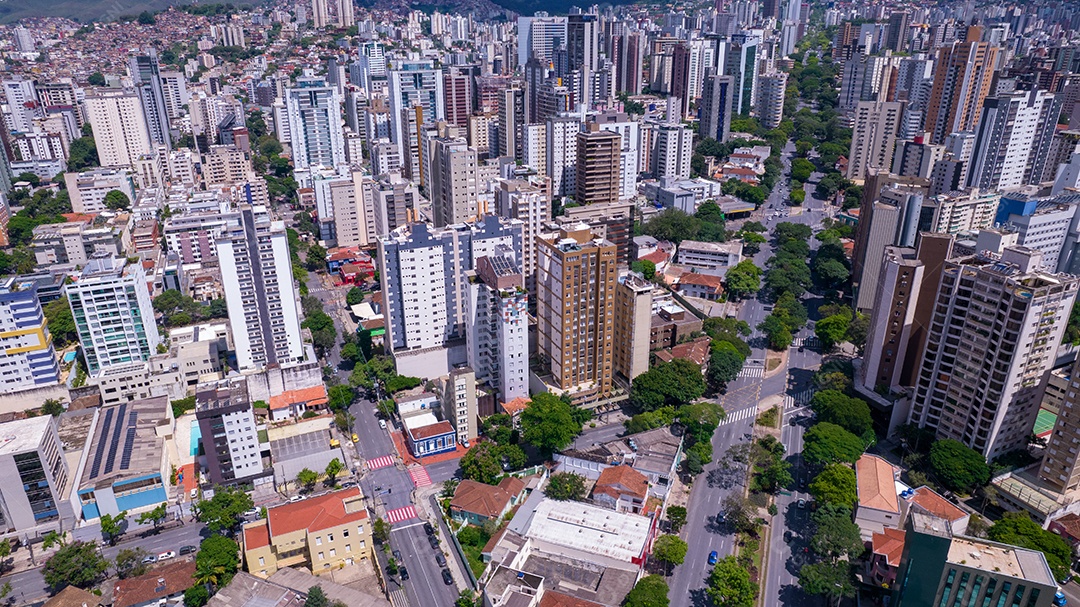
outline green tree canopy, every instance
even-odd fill
[[[668,597],[669,587],[662,576],[653,574],[646,576],[639,580],[625,598],[622,607],[668,607],[670,603]]]
[[[131,200],[127,195],[119,190],[111,190],[105,195],[104,200],[106,208],[116,211],[127,210],[131,208]]]
[[[218,588],[226,586],[239,569],[240,562],[239,547],[237,543],[230,538],[220,535],[212,535],[201,541],[196,558],[196,578],[200,578],[200,572],[205,581]]]
[[[669,566],[675,566],[680,565],[684,562],[688,549],[688,544],[676,535],[662,535],[655,540],[653,551],[653,557]]]
[[[569,402],[550,393],[545,392],[534,395],[531,401],[521,413],[520,422],[522,429],[522,437],[529,443],[544,451],[551,452],[560,450],[573,441],[574,437],[582,431],[581,423],[576,420]]]
[[[717,562],[709,576],[708,585],[706,592],[717,607],[752,607],[755,603],[759,588],[757,584],[750,580],[750,572],[739,564],[735,556],[728,556]]]
[[[253,502],[250,495],[236,487],[217,487],[211,499],[196,502],[195,508],[200,521],[206,524],[208,529],[214,533],[230,532],[239,526],[243,513],[253,508]]]
[[[873,438],[872,429],[872,419],[869,406],[864,400],[848,396],[837,390],[827,389],[815,393],[811,401],[811,407],[816,414],[818,422],[829,422],[840,426],[852,433],[865,439]]]
[[[364,296],[364,292],[358,287],[353,287],[346,293],[346,301],[347,305],[352,306],[362,303]]]
[[[142,513],[136,518],[137,522],[141,524],[152,523],[155,530],[165,521],[167,514],[167,504],[164,502],[153,509]]]
[[[51,590],[55,593],[70,585],[85,589],[89,589],[102,579],[108,568],[108,562],[100,553],[97,546],[91,542],[76,541],[70,544],[63,546],[46,561],[43,570],[44,580]]]
[[[340,385],[331,386],[328,391],[328,405],[331,410],[336,412],[346,410],[352,403],[355,398],[355,393],[351,387],[347,385]]]
[[[42,311],[48,322],[48,329],[54,340],[54,345],[58,348],[63,348],[77,341],[78,337],[74,321],[67,298],[64,296],[45,305]]]
[[[1055,578],[1060,581],[1067,577],[1071,563],[1071,549],[1068,543],[1060,536],[1044,529],[1038,524],[1031,520],[1025,512],[1008,512],[988,529],[987,535],[990,540],[1040,551],[1044,554]]]
[[[678,407],[702,396],[706,390],[706,385],[698,366],[690,360],[676,359],[670,362],[661,362],[633,380],[631,388],[630,401],[638,411],[650,411],[666,406]]]
[[[851,571],[852,565],[846,561],[825,561],[817,563],[806,564],[801,567],[799,573],[799,584],[807,594],[822,595],[831,601],[844,597],[854,597],[856,590]]]
[[[573,500],[579,501],[585,498],[586,482],[583,476],[572,473],[555,473],[550,476],[547,484],[544,490],[545,495],[550,498],[561,501]]]
[[[840,426],[826,422],[819,422],[811,427],[804,435],[803,458],[812,465],[823,465],[843,462],[854,464],[862,454],[864,449],[864,444],[860,438],[852,434]]]
[[[715,390],[720,390],[737,377],[743,366],[745,359],[736,346],[726,341],[715,341],[711,350],[709,366],[707,372],[708,385]]]
[[[728,270],[725,276],[725,286],[730,296],[736,301],[758,292],[761,285],[762,270],[754,264],[752,260],[747,259],[740,262]]]
[[[815,334],[821,342],[824,350],[829,351],[833,349],[837,344],[842,342],[847,336],[851,315],[849,314],[839,314],[820,319],[815,326]]]
[[[830,504],[824,504],[815,511],[813,515],[815,530],[811,543],[813,550],[821,557],[834,560],[847,557],[851,560],[863,553],[865,548],[859,526],[852,521],[852,509],[846,505]]]
[[[857,489],[855,472],[850,467],[844,464],[829,464],[824,467],[809,484],[809,490],[815,501],[824,504],[834,504],[853,508],[857,500]]]
[[[310,492],[314,489],[318,479],[318,474],[315,472],[305,467],[297,473],[295,480],[303,489]]]
[[[990,479],[990,469],[984,457],[979,453],[956,440],[947,439],[935,441],[930,448],[930,462],[931,470],[944,486],[954,491],[969,491],[987,484]]]
[[[790,347],[793,340],[793,337],[790,330],[784,321],[774,313],[770,313],[758,326],[758,329],[764,333],[770,349],[776,351],[783,351]]]
[[[487,442],[481,442],[471,448],[461,459],[460,464],[464,478],[491,485],[495,485],[502,473],[497,451],[497,446]]]

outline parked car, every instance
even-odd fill
[[[711,551],[708,557],[708,565],[715,565],[718,560],[718,552],[714,550],[715,551]]]
[[[155,555],[148,555],[141,560],[142,564],[151,564],[156,562],[158,557]]]
[[[387,427],[386,421],[381,419],[379,421],[380,428],[385,430]]]
[[[252,508],[244,512],[244,517],[259,517],[260,513],[261,512],[259,508]]]
[[[444,568],[441,572],[443,580],[446,585],[450,585],[454,584],[453,577],[449,569]]]
[[[435,534],[435,530],[433,526],[428,522],[425,522],[423,525],[424,530],[426,534],[430,536]]]
[[[446,560],[442,553],[441,552],[436,554],[435,559],[437,563],[440,567],[446,567]]]
[[[355,433],[353,433],[351,437],[353,443],[358,443],[359,441],[359,436]]]
[[[177,552],[169,550],[171,551],[166,551],[161,553],[157,555],[157,561],[161,561],[171,559],[177,556]]]
[[[428,537],[429,543],[433,549],[439,549],[439,542],[438,538],[434,535],[429,535]]]
[[[393,550],[392,553],[393,558],[399,563],[402,562],[402,556],[399,550]]]
[[[179,555],[185,555],[194,553],[197,551],[197,547],[192,545],[187,545],[179,548]]]
[[[803,509],[805,509],[807,504],[805,500],[800,498],[797,503],[798,508]]]
[[[784,541],[787,542],[791,542],[792,538],[792,532],[789,530],[785,530],[784,535]]]
[[[409,574],[407,568],[403,566],[399,568],[399,572],[401,580],[404,581],[409,579]]]

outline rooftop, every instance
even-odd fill
[[[270,537],[279,536],[304,529],[310,532],[367,520],[369,515],[363,504],[363,499],[359,488],[353,487],[344,490],[332,492],[300,501],[285,504],[268,509],[267,518]]]
[[[928,487],[924,486],[914,490],[915,494],[909,501],[919,507],[927,513],[946,520],[953,522],[967,516],[967,513],[938,494]]]
[[[860,457],[855,466],[857,481],[858,504],[860,508],[871,508],[884,511],[899,513],[899,504],[894,482],[895,468],[885,460],[877,456],[865,454]]]
[[[599,476],[594,486],[593,493],[601,493],[617,498],[623,494],[629,494],[644,499],[648,490],[648,480],[644,475],[627,465],[619,465],[604,469]]]
[[[240,570],[233,578],[229,585],[218,590],[208,603],[206,607],[295,607],[302,604],[303,600],[299,593],[272,583]]]
[[[113,607],[128,607],[166,598],[185,591],[195,584],[194,577],[196,566],[194,560],[176,560],[166,565],[154,568],[143,575],[117,581],[113,592]]]
[[[320,384],[312,387],[287,391],[277,395],[271,396],[269,407],[272,410],[287,408],[295,404],[305,404],[309,406],[318,406],[327,404],[328,400],[326,387]]]
[[[885,557],[888,565],[892,567],[898,567],[904,549],[906,532],[901,530],[885,527],[882,533],[872,533],[872,550],[874,554],[878,554]]]
[[[646,551],[652,522],[650,518],[635,514],[620,513],[578,502],[565,502],[542,498],[535,504],[526,503],[510,523],[511,529],[525,537],[589,554],[593,554],[627,562],[640,558]]]
[[[447,421],[437,421],[439,422],[418,427],[408,427],[409,432],[414,440],[421,440],[448,434],[455,434],[454,426]]]
[[[160,473],[164,439],[157,435],[158,426],[171,422],[171,412],[168,397],[160,396],[103,408],[98,411],[98,417],[79,488],[107,486],[122,478],[130,478]]]
[[[0,455],[18,454],[36,449],[41,442],[43,436],[48,430],[52,422],[52,416],[40,416],[20,420],[16,420],[0,424]]]
[[[524,482],[514,477],[506,477],[497,486],[493,486],[467,479],[460,482],[451,501],[451,508],[465,512],[479,515],[488,518],[495,518],[501,515],[512,499],[521,493],[525,486]]]

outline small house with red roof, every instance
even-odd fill
[[[872,534],[871,545],[871,557],[867,563],[866,576],[868,582],[872,585],[878,587],[891,587],[895,582],[900,561],[904,549],[906,534],[903,530],[888,528],[884,528],[882,532],[876,532]]]
[[[607,468],[602,471],[592,490],[592,498],[595,503],[620,512],[641,513],[644,508],[648,493],[648,479],[642,474],[629,465],[624,464]]]
[[[373,545],[369,515],[358,486],[269,508],[265,519],[245,525],[242,532],[242,548],[247,571],[265,579],[281,568],[300,566],[310,569],[314,574],[321,574],[345,565],[350,565],[358,560],[370,558]]]
[[[300,418],[308,410],[318,412],[326,409],[328,402],[328,396],[325,386],[321,385],[295,390],[291,390],[272,396],[269,402],[269,411],[270,421],[276,422],[294,418]]]
[[[154,568],[142,575],[118,580],[114,586],[112,607],[143,607],[174,602],[182,596],[184,592],[195,584],[194,575],[196,568],[194,560],[178,560],[163,566]]]
[[[460,482],[450,503],[450,515],[456,521],[462,521],[477,525],[481,525],[488,520],[499,520],[518,502],[526,486],[525,482],[515,477],[507,476],[496,486],[489,485],[466,479]]]
[[[939,494],[928,487],[922,486],[910,492],[905,492],[904,498],[909,512],[918,512],[940,518],[948,521],[953,535],[967,535],[967,527],[971,515],[957,506]]]
[[[685,297],[695,297],[712,301],[718,301],[721,297],[724,291],[721,277],[709,274],[691,273],[684,273],[679,277],[675,287],[678,292]]]
[[[854,522],[860,527],[861,535],[864,541],[871,541],[873,533],[882,533],[885,528],[899,529],[903,524],[896,482],[898,470],[886,460],[875,455],[863,454],[855,464],[857,499]]]

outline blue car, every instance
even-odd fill
[[[717,551],[711,551],[708,558],[708,564],[710,565],[714,565],[717,563],[718,559],[718,555]]]

